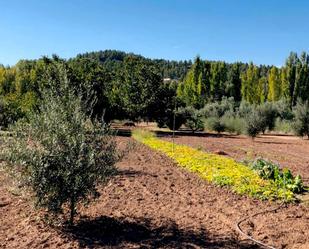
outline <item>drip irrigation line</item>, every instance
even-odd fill
[[[262,214],[273,212],[277,211],[278,210],[283,207],[284,203],[281,204],[281,205],[275,208],[271,209],[264,210],[256,213],[250,216],[248,216],[240,220],[235,224],[236,226],[237,231],[248,239],[252,241],[257,244],[269,249],[277,249],[274,247],[270,246],[266,244],[261,241],[255,239],[251,236],[247,234],[242,230],[240,226],[244,221],[259,215]]]

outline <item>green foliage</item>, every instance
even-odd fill
[[[285,99],[281,99],[281,100],[274,102],[273,103],[274,107],[277,111],[277,113],[281,120],[292,120],[293,118],[293,113],[289,104],[287,100]]]
[[[249,103],[250,102],[245,101],[241,101],[241,102],[237,111],[239,116],[242,118],[246,118],[247,117],[251,114],[254,109],[254,106]]]
[[[173,130],[174,122],[174,116],[175,118],[175,129],[177,130],[184,124],[185,120],[183,113],[177,111],[177,109],[182,108],[185,104],[176,96],[176,92],[177,86],[175,82],[170,83],[165,83],[160,86],[158,96],[159,100],[154,111],[152,115],[160,128],[164,127],[168,127],[169,129]],[[175,111],[176,107],[176,113]],[[175,116],[174,113],[175,112]]]
[[[197,131],[201,131],[204,130],[204,123],[201,111],[197,110],[192,107],[188,107],[178,110],[179,114],[180,113],[184,116],[185,120],[185,126],[191,130],[192,130],[193,133]]]
[[[218,101],[225,95],[226,86],[225,85],[227,81],[227,74],[228,70],[227,65],[225,62],[219,62],[221,61],[217,62],[211,63],[211,68],[210,85],[210,89],[211,99]]]
[[[242,99],[252,104],[259,104],[261,101],[261,96],[263,92],[264,86],[261,85],[262,81],[258,80],[260,79],[260,72],[259,68],[251,63],[248,68],[246,72],[244,72],[241,76],[242,82],[241,91],[242,95]]]
[[[167,127],[171,130],[179,130],[181,126],[185,123],[186,120],[183,114],[184,113],[178,112],[176,109],[175,114],[175,116],[173,113],[171,117],[167,119],[165,123]]]
[[[245,133],[253,138],[255,137],[261,132],[265,133],[266,129],[270,130],[270,131],[274,129],[275,127],[276,117],[277,119],[278,114],[277,110],[273,104],[269,102],[266,102],[258,106],[251,105],[246,102],[242,102],[240,106],[238,111],[238,115],[246,120]]]
[[[260,125],[261,130],[264,134],[267,128],[269,131],[273,130],[275,126],[275,122],[278,115],[278,113],[274,105],[270,102],[266,102],[257,107],[257,109],[258,113],[261,118],[260,119]]]
[[[265,122],[266,124],[265,117],[260,115],[258,111],[254,110],[251,114],[246,117],[246,134],[253,138],[255,138],[265,127]]]
[[[109,71],[119,71],[123,67],[123,63],[128,56],[154,63],[159,69],[164,78],[176,79],[183,79],[192,63],[191,61],[172,61],[160,59],[153,59],[155,60],[148,59],[142,56],[131,53],[126,53],[121,51],[113,50],[103,50],[105,51],[100,51],[81,54],[77,55],[77,59],[89,59],[99,63],[105,68]]]
[[[234,98],[228,98],[224,97],[221,101],[218,101],[206,104],[201,110],[202,115],[206,117],[206,118],[211,117],[221,117],[227,114],[232,114],[233,116],[235,103]]]
[[[304,102],[300,100],[299,100],[293,111],[294,113],[295,118],[294,119],[293,128],[297,136],[307,136],[309,139],[309,103],[308,101]]]
[[[280,72],[278,68],[273,66],[270,71],[268,79],[268,87],[269,87],[268,91],[268,95],[267,97],[268,101],[278,101],[282,96],[282,90],[281,81]]]
[[[12,109],[4,99],[0,99],[0,131],[2,126],[4,128],[8,127],[9,124],[13,123],[13,120],[15,120],[14,115],[15,117],[14,113],[11,112],[13,111]]]
[[[274,130],[278,132],[282,132],[286,134],[292,133],[293,131],[293,125],[292,121],[288,120],[284,120],[284,119],[277,118],[275,123],[275,127]]]
[[[262,104],[267,100],[271,102],[278,102],[278,115],[283,119],[292,119],[291,108],[295,106],[298,98],[304,101],[309,100],[309,56],[305,53],[298,55],[292,52],[282,68],[240,63],[228,63],[220,61],[207,61],[197,57],[194,62],[188,61],[172,61],[148,59],[142,56],[113,50],[107,50],[78,55],[77,57],[67,60],[62,59],[55,55],[51,58],[43,57],[37,60],[21,60],[15,66],[9,67],[0,66],[0,99],[5,102],[5,107],[2,106],[2,120],[6,119],[5,123],[12,123],[19,119],[27,116],[32,110],[38,106],[42,96],[40,96],[41,89],[48,89],[50,80],[60,83],[57,70],[60,64],[68,70],[68,78],[75,90],[81,93],[83,107],[91,106],[92,110],[86,110],[92,119],[103,115],[106,122],[116,119],[124,119],[157,121],[163,125],[170,119],[170,107],[162,92],[163,78],[169,78],[164,81],[176,85],[177,107],[184,106],[179,103],[199,109],[205,106],[206,117],[227,115],[225,111],[220,110],[223,102],[233,97],[235,102],[229,116],[235,116],[235,109],[240,103],[239,112],[239,117],[245,117],[244,102],[257,105]],[[95,101],[95,105],[86,102],[90,93]],[[158,105],[162,114],[157,110]],[[164,103],[167,109],[164,109]]]
[[[123,107],[128,116],[132,120],[137,120],[141,118],[151,118],[152,112],[155,110],[158,99],[159,90],[162,79],[157,69],[154,64],[145,62],[134,57],[126,57],[124,63],[123,81],[120,87],[123,101]]]
[[[226,128],[224,122],[220,119],[222,118],[216,117],[213,117],[206,119],[206,128],[211,131],[216,131],[218,133],[224,132]]]
[[[279,165],[273,163],[273,162],[260,158],[258,158],[251,164],[251,168],[256,171],[259,175],[261,177],[264,179],[271,180],[275,182],[277,186],[281,188],[285,188],[293,192],[294,193],[300,193],[304,191],[304,186],[301,178],[298,174],[295,178],[289,169],[287,169],[281,170],[279,166]]]
[[[114,165],[118,158],[115,141],[107,132],[106,127],[96,121],[90,122],[82,107],[82,95],[76,95],[74,90],[70,86],[64,69],[62,67],[59,77],[61,84],[53,81],[50,82],[50,89],[43,92],[41,101],[38,110],[31,114],[27,120],[23,120],[17,123],[13,129],[14,139],[11,140],[10,147],[11,152],[9,158],[12,162],[21,166],[28,183],[32,188],[35,194],[38,206],[44,207],[54,214],[60,214],[67,206],[70,211],[70,223],[73,223],[74,218],[76,211],[76,205],[98,195],[96,188],[98,183],[106,183],[109,178],[114,174],[115,170]]]
[[[206,100],[207,89],[209,89],[209,84],[207,76],[209,73],[208,69],[198,56],[194,63],[184,79],[184,81],[179,85],[178,90],[178,96],[186,105],[195,107],[196,108],[200,108]]]
[[[240,75],[241,73],[242,68],[242,64],[240,63],[234,63],[229,69],[227,73],[227,80],[225,88],[225,94],[226,96],[230,96],[234,98],[236,102],[240,102],[241,100],[241,84],[242,84]]]
[[[223,116],[222,119],[223,125],[224,123],[225,131],[226,131],[230,133],[236,133],[237,135],[245,133],[246,122],[245,119],[238,117],[227,116]]]

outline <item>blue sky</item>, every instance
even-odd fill
[[[1,8],[0,21],[0,63],[7,65],[15,64],[19,59],[34,59],[44,55],[57,54],[62,57],[68,58],[82,52],[108,49],[114,49],[137,53],[152,58],[160,58],[181,60],[192,59],[198,54],[204,59],[247,62],[252,61],[257,64],[273,64],[279,66],[283,64],[290,51],[308,51],[309,41],[309,1],[301,0],[203,0],[75,0],[14,0],[6,1],[2,0],[0,4]]]

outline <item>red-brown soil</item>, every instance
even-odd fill
[[[244,216],[251,215],[262,210],[275,207],[279,204],[255,200],[233,194],[227,189],[216,187],[204,181],[174,164],[169,158],[142,145],[138,144],[118,165],[119,173],[106,187],[100,189],[101,197],[94,202],[87,208],[82,208],[75,228],[62,230],[49,227],[41,221],[39,213],[32,207],[31,200],[25,195],[20,196],[17,188],[5,172],[0,171],[0,248],[128,248],[262,248],[239,236],[235,228],[235,223]],[[280,209],[275,213],[269,213],[258,216],[243,224],[242,228],[258,239],[277,248],[309,248],[309,208],[303,204],[294,204]],[[131,138],[119,138],[119,143],[126,143]]]

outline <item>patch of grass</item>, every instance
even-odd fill
[[[155,137],[154,134],[148,131],[135,129],[133,132],[133,137],[138,141],[146,145],[155,150],[162,152],[174,160],[180,166],[198,174],[202,178],[220,186],[228,186],[235,192],[242,195],[247,195],[263,199],[280,200],[291,201],[295,200],[295,196],[292,191],[281,187],[269,180],[263,179],[253,170],[249,167],[232,159],[218,155],[204,152],[184,145],[173,144],[169,142],[161,140]]]

